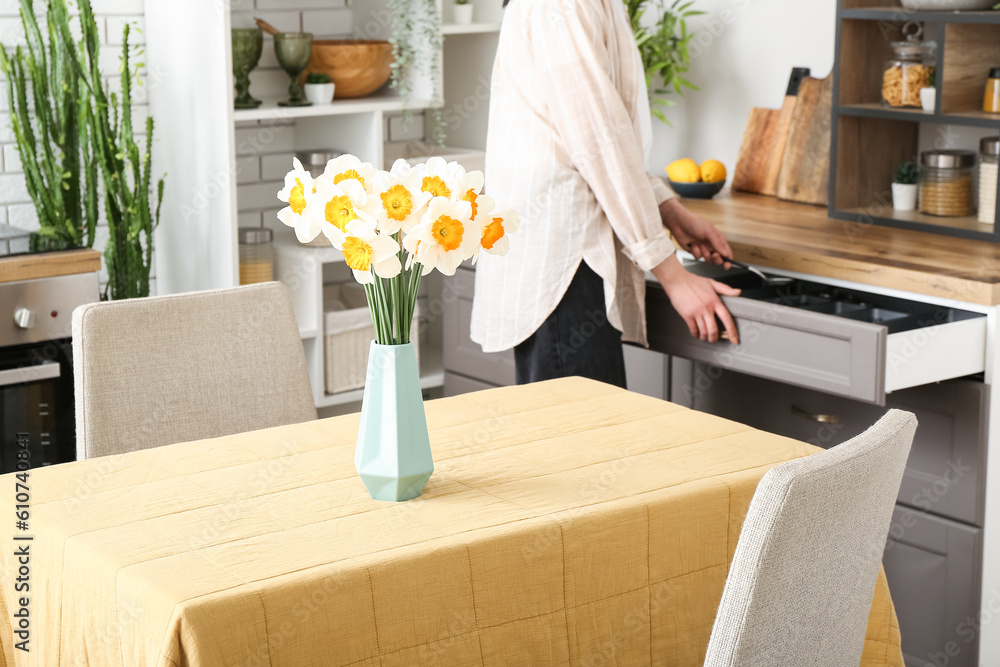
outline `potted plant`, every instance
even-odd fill
[[[312,104],[317,105],[330,104],[334,98],[335,90],[335,85],[329,75],[324,73],[313,72],[307,75],[305,81],[305,96]]]
[[[474,7],[469,0],[454,0],[453,11],[453,20],[455,24],[472,24]]]
[[[662,108],[676,104],[666,96],[672,92],[682,96],[686,88],[698,90],[697,86],[683,76],[691,67],[690,43],[695,34],[688,31],[687,20],[706,12],[691,9],[695,0],[674,0],[668,5],[668,0],[624,0],[646,74],[647,87],[652,114],[667,125],[671,125]],[[647,17],[647,12],[656,17],[653,21]]]
[[[911,211],[915,209],[917,198],[919,170],[917,165],[911,161],[903,161],[896,167],[892,185],[893,206],[895,210],[904,211]]]

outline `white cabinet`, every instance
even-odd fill
[[[271,37],[265,37],[261,61],[251,76],[251,94],[264,102],[258,109],[234,110],[230,28],[252,26],[253,16],[261,16],[281,29],[314,32],[314,38],[388,39],[391,22],[383,0],[318,3],[313,0],[270,0],[264,12],[246,0],[213,3],[197,0],[146,3],[146,58],[151,111],[156,119],[155,170],[168,173],[162,221],[156,235],[157,288],[160,295],[238,285],[238,226],[268,226],[275,229],[276,276],[291,288],[318,407],[360,400],[360,391],[332,397],[323,392],[323,286],[337,280],[350,280],[350,273],[333,268],[343,260],[335,250],[300,246],[274,215],[282,205],[275,197],[296,150],[339,149],[381,167],[398,155],[425,157],[437,153],[449,155],[474,169],[483,167],[491,72],[502,14],[500,1],[475,0],[473,25],[453,25],[449,0],[438,0],[444,38],[439,87],[443,95],[443,115],[449,135],[447,148],[431,147],[420,141],[389,143],[389,125],[399,132],[403,100],[388,86],[365,98],[336,100],[330,105],[287,108],[276,103],[285,96],[289,78],[278,66]],[[428,387],[442,387],[440,317],[430,308],[429,335],[422,340],[423,382]],[[425,136],[432,113],[420,113],[429,105],[435,85],[425,72],[413,72],[409,106],[425,124],[409,127],[406,137]],[[440,301],[440,279],[427,283],[429,301]]]

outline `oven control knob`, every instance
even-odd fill
[[[14,316],[15,324],[22,329],[30,329],[34,327],[36,319],[35,313],[26,308],[20,308],[15,311]]]

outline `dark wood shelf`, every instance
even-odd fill
[[[832,211],[832,217],[839,219],[878,224],[917,231],[941,233],[942,227],[947,228],[950,235],[960,237],[994,241],[995,225],[980,223],[976,216],[960,217],[944,217],[925,214],[918,211],[899,211],[886,207],[877,207],[882,215],[872,215],[872,208],[863,208]]]
[[[1000,24],[1000,11],[991,10],[985,11],[944,12],[926,11],[918,11],[912,12],[902,7],[879,7],[871,8],[842,9],[840,14],[841,18],[861,20],[886,21],[901,23],[911,21],[928,23]]]
[[[1000,129],[1000,114],[990,114],[980,111],[972,111],[948,113],[943,114],[929,112],[916,108],[896,108],[886,107],[878,103],[838,105],[836,111],[841,115],[878,118],[894,120],[951,125],[959,125]]]

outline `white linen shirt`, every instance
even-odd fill
[[[603,279],[607,319],[627,340],[646,345],[644,273],[662,262],[675,250],[659,214],[658,204],[674,196],[662,179],[645,173],[645,158],[651,144],[651,121],[643,67],[622,0],[513,0],[505,11],[492,78],[486,157],[485,191],[503,208],[510,207],[521,213],[521,228],[510,236],[510,253],[503,258],[482,253],[477,265],[471,336],[488,353],[512,348],[532,335],[559,304],[582,259]]]

